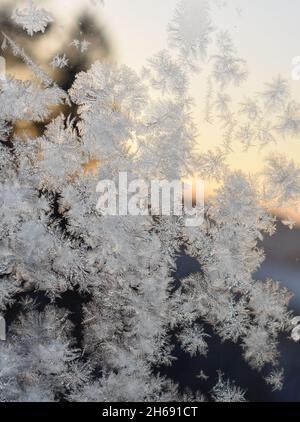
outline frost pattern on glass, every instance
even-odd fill
[[[156,368],[174,362],[174,334],[183,350],[192,356],[209,355],[210,334],[205,330],[208,326],[222,340],[240,344],[244,359],[256,370],[271,367],[265,381],[274,391],[282,388],[284,374],[279,367],[278,337],[285,333],[300,341],[299,326],[288,309],[291,294],[275,280],[256,280],[253,275],[263,262],[265,256],[260,244],[264,236],[275,234],[276,220],[271,211],[283,204],[291,206],[300,200],[300,167],[282,155],[274,154],[267,159],[264,172],[253,177],[241,171],[231,171],[226,160],[234,142],[238,141],[246,151],[254,144],[264,145],[275,142],[277,137],[296,136],[300,133],[299,105],[293,99],[287,82],[280,77],[265,86],[263,91],[236,104],[227,91],[228,87],[241,85],[247,77],[246,63],[238,53],[228,32],[214,30],[211,7],[224,7],[222,2],[202,0],[180,0],[168,30],[170,47],[149,58],[141,74],[123,65],[97,61],[88,69],[77,74],[68,93],[60,88],[9,35],[3,33],[2,55],[9,49],[33,71],[34,77],[29,81],[18,80],[6,73],[4,58],[0,62],[0,307],[2,314],[18,300],[18,294],[22,292],[21,314],[8,328],[6,341],[0,343],[0,401],[55,401],[59,397],[73,401],[187,401],[192,400],[245,401],[248,393],[219,372],[211,391],[206,398],[201,392],[182,391],[175,382],[157,373]],[[199,227],[186,227],[180,217],[141,217],[103,216],[96,209],[98,197],[96,189],[99,179],[116,180],[121,171],[127,171],[130,180],[159,178],[167,180],[189,177],[200,171],[200,176],[219,183],[215,196],[206,202],[204,224]],[[191,95],[191,79],[199,64],[208,71],[205,122],[220,126],[222,135],[219,147],[202,153],[195,147],[198,133],[193,116],[194,104]],[[28,9],[14,10],[13,19],[31,35],[44,30],[52,18],[29,1]],[[73,294],[86,299],[81,307],[81,339],[75,339],[70,315],[57,304],[65,294]],[[178,254],[184,245],[187,254],[198,261],[202,271],[184,278],[175,287],[173,275]],[[20,136],[12,130],[18,120],[44,124],[41,135]],[[62,68],[68,65],[67,55],[58,53],[51,65]],[[89,43],[74,39],[71,45],[82,52],[89,48]],[[35,291],[48,303],[42,310],[35,299]],[[210,376],[204,369],[197,377],[203,380]],[[58,106],[68,112],[54,114],[53,109]]]

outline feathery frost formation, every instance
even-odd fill
[[[188,354],[196,356],[209,354],[210,335],[206,332],[208,324],[222,340],[241,344],[244,359],[258,372],[268,364],[273,368],[265,380],[275,390],[282,388],[283,372],[278,366],[278,337],[283,331],[298,339],[288,306],[291,294],[274,280],[255,280],[253,275],[264,260],[264,253],[259,244],[263,236],[275,233],[275,219],[268,210],[278,206],[298,203],[300,195],[300,169],[281,155],[269,156],[264,173],[254,179],[240,171],[230,171],[226,162],[233,140],[237,139],[248,149],[253,143],[266,144],[281,136],[298,136],[300,131],[298,105],[291,97],[286,82],[279,78],[268,84],[261,94],[234,107],[226,88],[243,83],[247,75],[245,61],[238,56],[229,34],[215,30],[212,20],[213,5],[207,0],[180,0],[169,30],[170,47],[151,57],[140,75],[126,66],[97,62],[88,70],[77,75],[68,94],[59,88],[8,35],[4,34],[7,46],[33,70],[36,79],[24,82],[0,73],[0,308],[4,317],[14,305],[19,306],[18,318],[8,325],[7,341],[0,341],[0,397],[2,401],[154,401],[195,400],[244,401],[248,394],[221,373],[213,374],[216,384],[207,396],[182,390],[174,381],[160,375],[158,367],[172,365],[174,341]],[[96,209],[98,181],[104,179],[117,180],[121,171],[127,171],[129,180],[158,178],[168,180],[187,177],[197,172],[204,178],[220,182],[216,194],[205,206],[205,222],[199,227],[186,227],[180,217],[141,216],[137,217],[107,216]],[[195,147],[198,134],[192,114],[194,105],[189,91],[190,79],[199,66],[209,68],[211,88],[208,95],[212,117],[223,130],[218,149],[200,153]],[[12,18],[31,35],[44,29],[51,18],[31,3],[25,11],[16,10]],[[202,271],[189,276],[176,285],[172,276],[181,247],[199,262]],[[37,137],[14,135],[14,124],[20,120],[45,123],[45,131]],[[62,297],[74,294],[80,302],[79,331],[74,329],[72,315],[62,308]],[[51,115],[61,104],[78,106],[78,116]],[[56,56],[52,65],[60,67],[66,64],[64,57]],[[207,378],[205,368],[198,377]]]
[[[18,26],[20,26],[25,30],[26,30],[29,35],[32,36],[36,33],[40,32],[44,33],[46,28],[49,23],[53,22],[53,19],[45,9],[36,7],[32,0],[28,0],[28,5],[26,8],[20,9],[17,8],[13,11],[12,18]]]

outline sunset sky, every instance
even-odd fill
[[[241,88],[233,89],[229,93],[237,103],[246,97],[253,97],[257,92],[262,90],[265,82],[269,82],[280,74],[289,81],[294,98],[300,100],[300,81],[292,81],[292,58],[300,55],[300,0],[229,0],[226,7],[220,8],[214,7],[213,19],[216,29],[229,30],[232,36],[240,57],[246,59],[249,72],[249,79]],[[57,50],[57,42],[62,39],[68,26],[74,27],[74,15],[89,10],[102,24],[112,42],[115,60],[139,70],[151,56],[167,46],[167,37],[166,28],[172,17],[178,0],[105,0],[105,7],[100,6],[100,0],[36,0],[37,4],[45,5],[54,15],[57,26],[56,42],[52,43],[53,53]],[[280,139],[277,145],[262,149],[254,147],[244,153],[237,141],[234,152],[230,157],[230,165],[252,172],[261,169],[263,159],[271,151],[285,152],[300,162],[300,140]],[[220,137],[213,125],[203,124],[203,107],[207,89],[205,72],[195,77],[192,83],[192,94],[196,101],[195,121],[199,129],[199,145],[202,150],[213,148],[220,144]],[[26,2],[3,0],[10,3],[23,4]],[[215,3],[224,3],[224,0],[211,0]],[[52,47],[48,40],[47,52]]]
[[[263,88],[264,82],[270,82],[275,77],[280,74],[290,81],[292,91],[295,98],[300,100],[300,81],[293,81],[291,77],[292,66],[291,61],[294,56],[300,55],[300,2],[296,0],[250,0],[230,0],[227,7],[222,9],[214,15],[216,26],[223,29],[228,29],[231,33],[240,55],[247,60],[249,72],[249,80],[240,88],[231,94],[241,99],[245,96],[252,96]],[[148,57],[167,46],[165,29],[172,16],[177,0],[132,0],[128,2],[123,0],[107,0],[104,10],[104,20],[116,46],[117,56],[120,61],[130,65],[137,69],[143,65]],[[212,147],[219,144],[218,135],[213,128],[203,124],[203,103],[206,93],[205,81],[200,75],[193,80],[192,92],[198,104],[195,118],[199,126],[199,143]],[[232,165],[252,171],[259,169],[264,156],[275,149],[273,145],[262,150],[258,148],[252,148],[245,153],[238,150],[230,157]],[[280,140],[275,150],[288,153],[296,159],[300,158],[300,140]]]
[[[291,76],[292,68],[292,57],[300,55],[300,2],[296,0],[230,0],[227,7],[220,9],[214,8],[215,13],[213,19],[217,28],[230,30],[240,56],[246,59],[249,71],[248,81],[240,88],[228,92],[238,101],[246,97],[253,97],[257,92],[262,90],[265,82],[269,82],[280,74],[290,82],[293,98],[300,100],[300,81],[293,81]],[[177,0],[133,0],[129,1],[119,0],[107,0],[103,10],[105,23],[108,31],[111,35],[116,49],[116,55],[119,60],[137,69],[141,68],[149,56],[155,54],[158,50],[167,47],[166,27],[172,16]],[[263,148],[253,147],[244,153],[238,141],[234,146],[234,151],[229,158],[229,163],[232,168],[240,168],[247,172],[254,172],[261,171],[265,157],[271,152],[276,151],[285,153],[300,163],[300,139],[279,139],[278,144]],[[194,78],[192,88],[192,93],[197,102],[195,119],[199,129],[199,147],[204,150],[212,148],[220,144],[220,134],[213,125],[205,124],[203,120],[203,105],[206,93],[206,77],[201,75]],[[300,221],[299,213],[289,210],[285,218]],[[209,194],[214,187],[206,184],[206,193]]]
[[[213,7],[213,21],[217,29],[228,30],[232,36],[240,57],[246,59],[249,72],[248,81],[239,88],[228,92],[237,103],[247,97],[253,97],[257,92],[262,90],[265,82],[269,82],[280,74],[289,81],[294,99],[300,100],[300,81],[292,81],[292,58],[300,55],[300,0],[228,0],[226,8]],[[112,42],[115,60],[139,70],[151,56],[167,46],[167,37],[166,28],[172,17],[178,0],[105,0],[105,8],[96,0],[36,0],[37,4],[45,5],[54,15],[57,26],[56,41],[47,45],[48,50],[52,48],[54,53],[67,28],[74,27],[76,15],[80,16],[80,12],[90,10],[94,17],[99,16],[99,21],[104,27]],[[256,172],[262,169],[264,158],[272,151],[284,152],[300,163],[300,139],[279,139],[278,144],[263,148],[252,147],[245,153],[238,142],[234,145],[234,151],[229,158],[229,163],[232,168],[241,168],[247,172]],[[203,122],[203,110],[207,87],[205,72],[195,77],[192,82],[192,94],[196,101],[194,117],[199,129],[198,145],[201,150],[212,149],[220,144],[220,134],[213,126]],[[212,0],[215,4],[225,2],[222,0]],[[24,4],[24,1],[17,2],[13,4]]]
[[[232,36],[240,56],[247,60],[249,72],[249,79],[242,87],[229,93],[237,100],[242,100],[246,96],[254,96],[258,91],[262,90],[265,82],[269,82],[280,74],[290,82],[294,98],[300,100],[300,81],[293,81],[291,76],[292,68],[292,58],[300,55],[300,0],[229,0],[224,8],[219,9],[215,6],[213,19],[218,29],[228,29]],[[77,0],[77,7],[81,9],[83,5],[88,6],[94,15],[99,14],[99,19],[104,25],[108,34],[113,42],[116,60],[139,70],[150,56],[167,46],[166,26],[172,17],[178,0],[105,0],[105,7],[93,6],[93,0]],[[235,151],[230,157],[230,165],[252,172],[261,169],[263,159],[269,152],[274,150],[287,153],[300,163],[300,140],[279,140],[278,145],[262,149],[254,147],[244,153],[238,143],[235,147]],[[200,148],[206,149],[214,147],[220,143],[219,135],[212,126],[203,123],[203,104],[206,93],[206,79],[201,75],[194,78],[192,86],[192,93],[196,100],[197,104],[195,120],[199,128],[199,142]],[[70,3],[75,4],[76,2],[68,0],[49,0],[54,11],[59,10],[63,17],[70,9]]]

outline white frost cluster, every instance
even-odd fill
[[[245,391],[244,391],[229,380],[224,380],[223,376],[225,376],[220,372],[219,372],[217,384],[213,387],[212,393],[214,400],[218,402],[245,402],[246,400],[244,396],[245,396]]]
[[[32,36],[36,33],[40,32],[44,33],[49,23],[51,23],[53,20],[49,13],[45,9],[35,6],[32,0],[28,0],[28,7],[21,9],[16,8],[13,12],[12,17],[16,24],[20,26],[25,30],[26,30],[29,35]]]

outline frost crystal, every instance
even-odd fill
[[[27,8],[21,9],[16,8],[13,12],[12,17],[16,24],[22,27],[31,36],[38,32],[43,32],[44,34],[46,28],[53,20],[49,13],[45,9],[36,7],[32,0],[28,0],[28,4]]]
[[[300,340],[300,317],[294,317],[291,322],[294,327],[292,331],[292,332],[291,336],[294,341],[297,342]]]
[[[210,42],[210,37],[213,30],[210,14],[210,6],[208,0],[181,0],[179,4],[172,22],[169,26],[169,37],[171,46],[179,50],[182,57],[186,60],[193,62],[194,59],[200,58],[204,58],[207,52],[207,49]]]
[[[208,350],[208,346],[205,340],[205,337],[210,337],[204,331],[202,327],[197,327],[195,328],[186,328],[178,337],[178,338],[182,345],[183,349],[191,354],[192,356],[198,354],[206,355]]]
[[[221,32],[218,37],[217,41],[218,49],[218,53],[212,57],[214,61],[213,75],[216,81],[222,89],[226,87],[232,83],[237,86],[241,84],[247,77],[247,73],[245,61],[236,55],[236,51],[230,36],[227,32]]]
[[[266,190],[267,198],[271,199],[279,206],[293,206],[299,202],[300,198],[300,170],[296,163],[292,160],[288,160],[284,155],[275,153],[267,158],[267,165],[265,169],[266,185]]]
[[[278,78],[273,80],[271,83],[267,83],[265,91],[261,95],[264,101],[266,108],[272,110],[277,110],[282,108],[289,97],[289,89],[287,81],[283,79],[279,76]]]
[[[245,391],[244,391],[229,380],[224,380],[223,375],[220,371],[218,377],[218,381],[216,385],[214,387],[212,391],[212,396],[215,401],[222,402],[244,402],[246,401],[244,395],[245,395]]]
[[[62,69],[63,68],[67,66],[69,61],[64,53],[62,56],[56,55],[53,59],[51,63],[52,66],[58,68]]]

